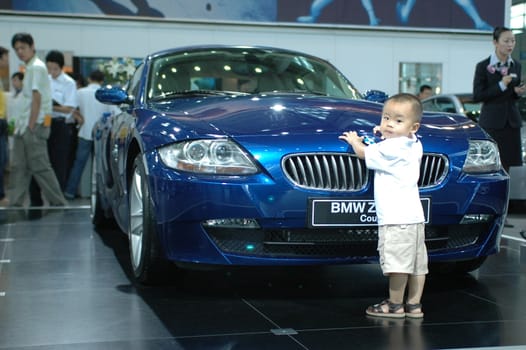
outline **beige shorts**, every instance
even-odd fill
[[[428,258],[425,243],[425,226],[422,222],[418,224],[396,225],[385,225],[379,226],[378,231],[379,238],[378,245],[378,250],[380,258],[380,264],[384,275],[392,273],[404,273],[414,275],[424,275],[428,273]]]

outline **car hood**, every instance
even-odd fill
[[[268,145],[287,142],[296,143],[307,149],[313,145],[323,144],[334,150],[341,150],[343,143],[336,138],[344,131],[353,130],[361,134],[371,135],[373,127],[380,122],[382,104],[360,100],[341,99],[309,95],[285,94],[261,94],[246,96],[188,98],[171,100],[166,102],[153,104],[143,111],[145,118],[138,118],[137,126],[146,142],[154,147],[180,140],[208,137],[230,137],[241,143],[259,142]],[[477,125],[462,115],[426,114],[418,135],[424,138],[436,138],[442,141],[447,138],[466,138],[466,133],[472,133],[472,137],[485,138],[484,134]]]
[[[198,135],[209,134],[221,134],[232,136],[276,134],[284,132],[309,133],[321,127],[326,131],[341,131],[342,124],[348,123],[352,120],[359,119],[368,124],[374,121],[379,121],[381,110],[381,105],[365,101],[330,98],[326,97],[276,94],[268,95],[237,96],[229,97],[207,97],[200,99],[176,99],[166,103],[152,105],[153,109],[160,112],[171,118],[177,123],[185,124],[187,128],[195,129]]]

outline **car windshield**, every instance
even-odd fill
[[[471,119],[475,121],[478,121],[479,119],[482,106],[482,103],[480,103],[469,101],[463,101],[463,106],[465,114]]]
[[[361,95],[342,74],[331,65],[324,61],[316,58],[291,52],[257,48],[218,48],[211,50],[193,50],[162,55],[154,58],[149,75],[148,99],[157,100],[182,96],[188,96],[194,93],[199,95],[208,94],[217,94],[217,92],[249,94],[272,92],[297,93],[312,94],[334,97],[360,99]]]

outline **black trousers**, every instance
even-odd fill
[[[71,130],[69,126],[65,121],[65,118],[53,118],[52,121],[50,131],[50,135],[47,141],[47,145],[50,162],[62,191],[65,187],[67,182],[67,177],[69,169],[69,157],[71,137]],[[41,206],[43,202],[40,189],[33,177],[29,187],[31,206]]]

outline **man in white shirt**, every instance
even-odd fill
[[[64,56],[62,52],[55,50],[51,50],[46,56],[46,65],[49,75],[52,92],[52,101],[53,105],[50,135],[47,143],[47,147],[51,164],[61,188],[63,190],[67,180],[71,142],[71,128],[66,124],[67,119],[72,117],[73,110],[77,107],[76,90],[76,82],[67,74],[63,70],[65,62]],[[35,181],[32,181],[30,188],[30,197],[32,206],[38,206],[42,205],[42,200],[39,189]]]
[[[84,168],[91,154],[93,145],[92,132],[95,123],[105,114],[109,115],[116,114],[119,110],[117,107],[103,104],[95,99],[95,93],[101,86],[104,81],[104,74],[97,70],[92,72],[88,78],[89,82],[88,86],[81,88],[77,90],[78,110],[75,110],[74,114],[81,125],[78,134],[78,142],[76,152],[75,160],[72,168],[65,188],[64,195],[68,199],[74,199],[79,185]]]

